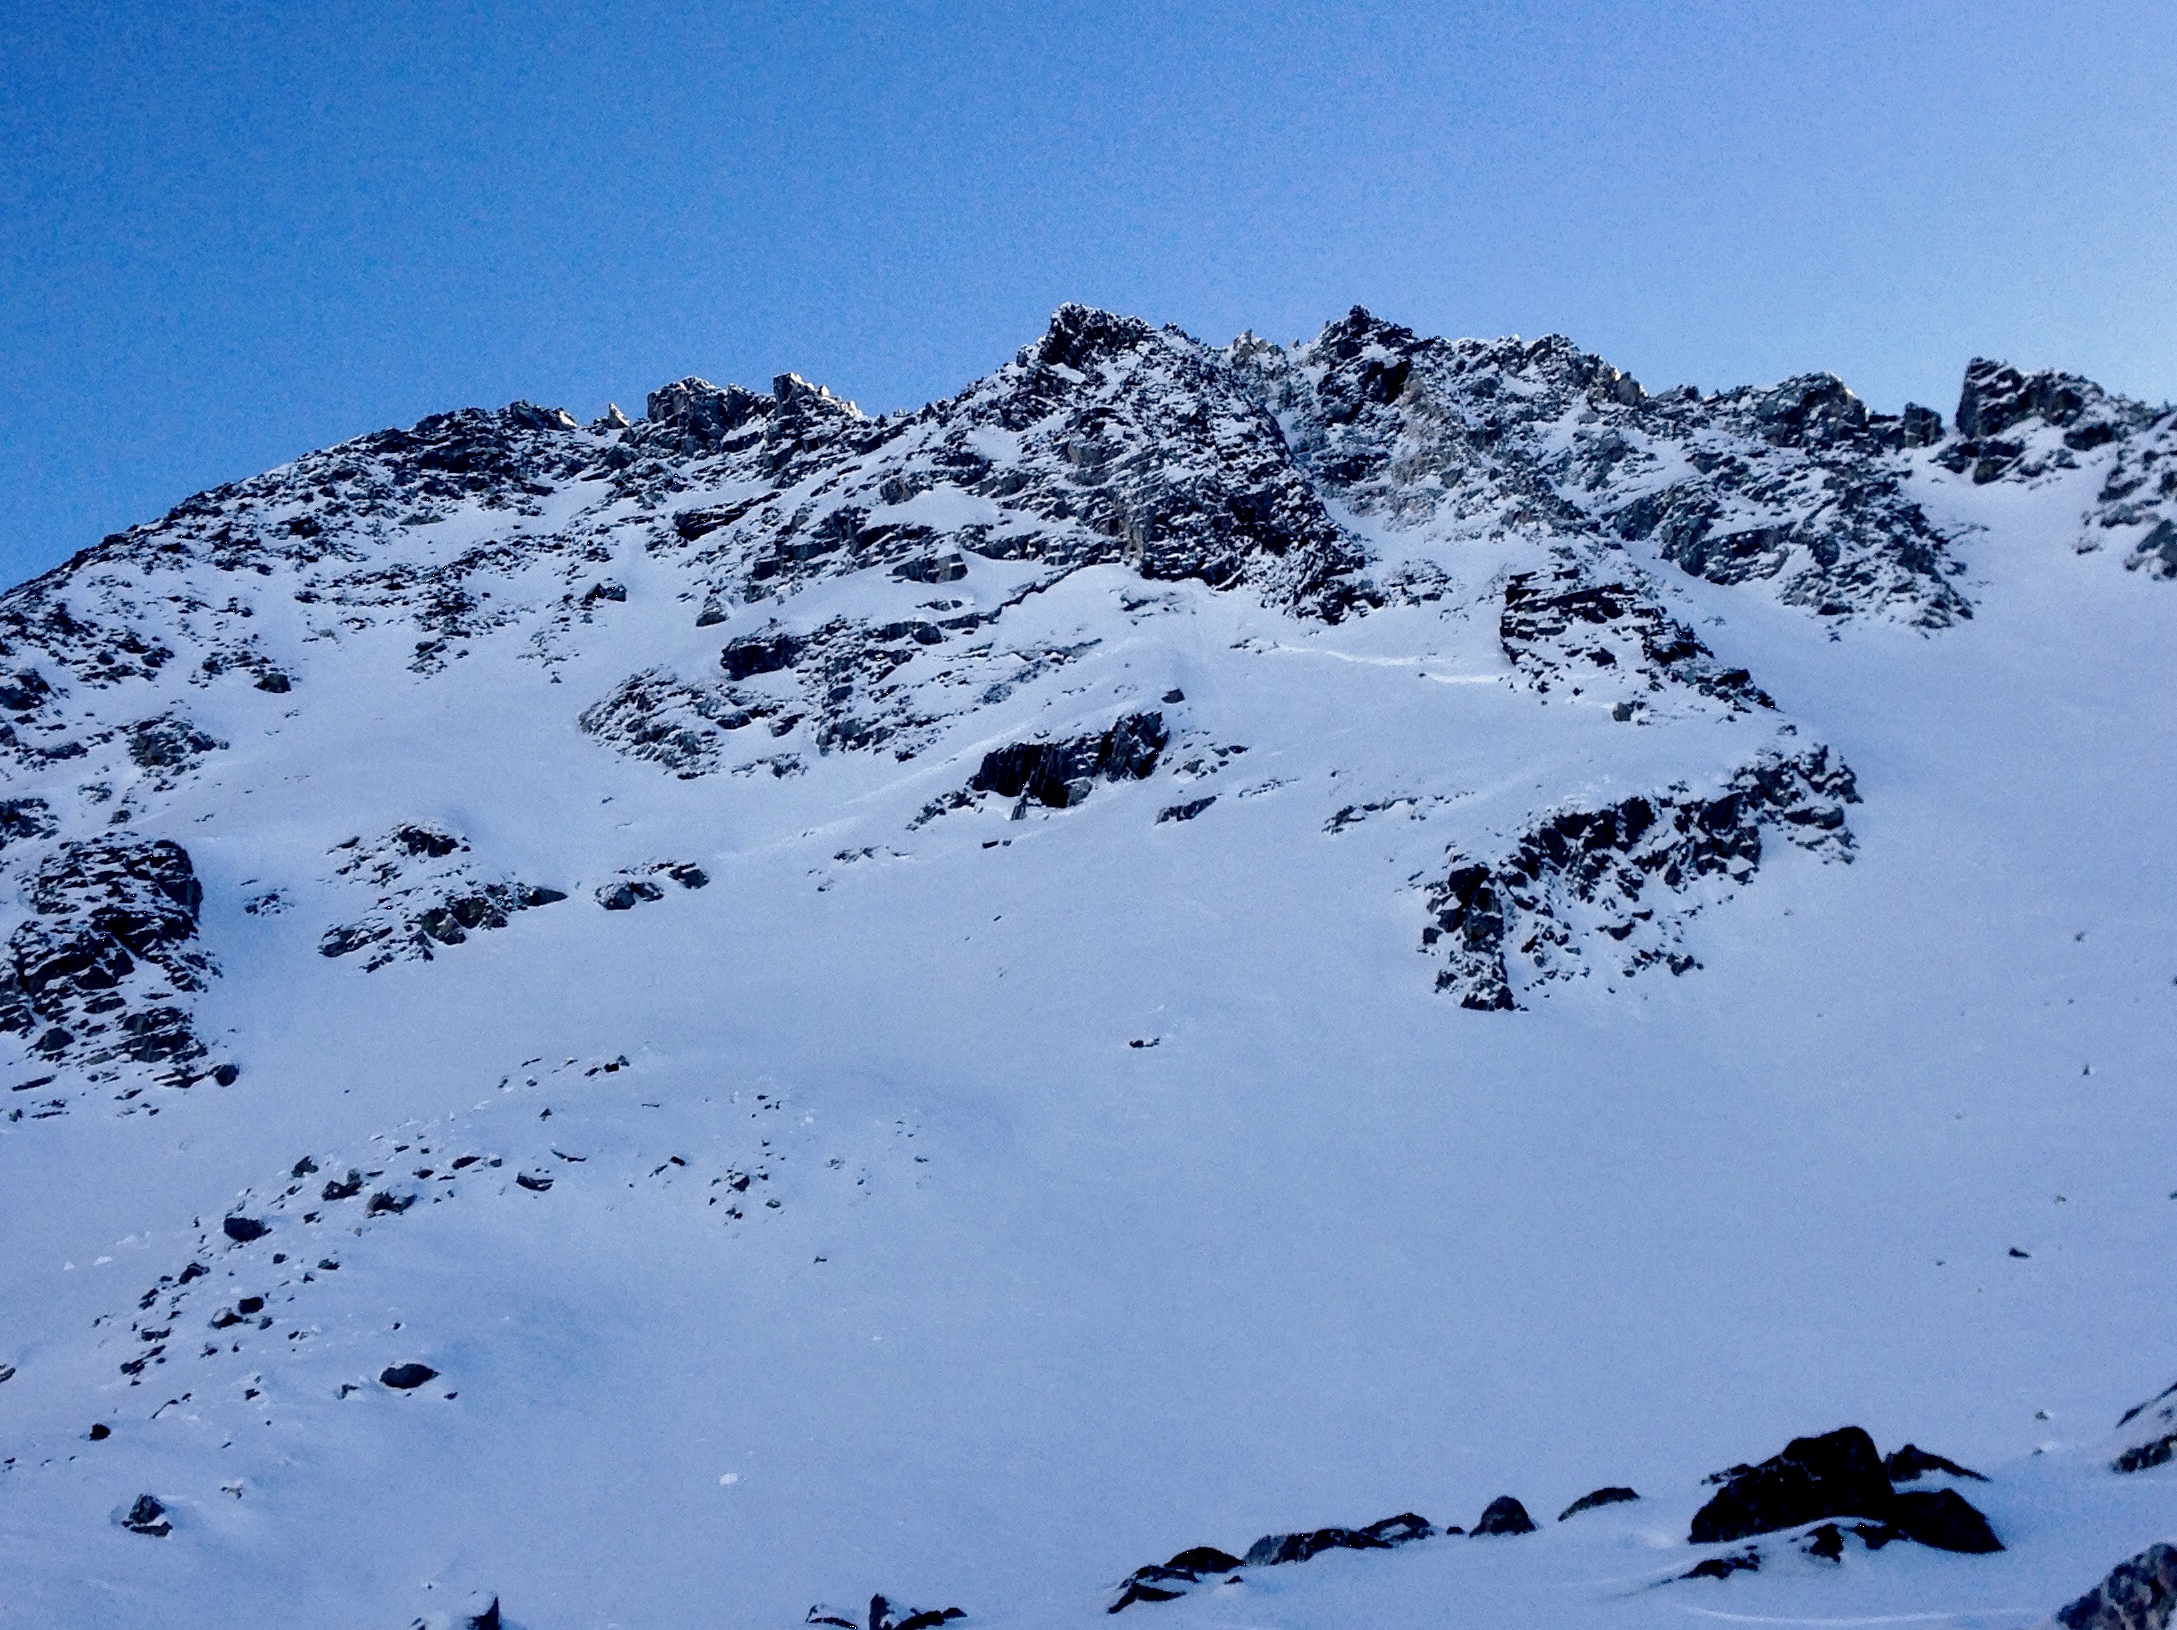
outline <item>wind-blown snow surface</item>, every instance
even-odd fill
[[[2028,1625],[2177,1525],[2177,1463],[2111,1472],[2116,1418],[2174,1378],[2176,859],[2166,836],[2177,670],[2154,481],[2171,420],[2058,376],[1968,378],[1973,437],[1870,417],[1826,375],[1726,397],[1654,396],[1562,342],[1425,342],[1356,313],[1307,347],[1221,349],[1070,307],[1039,346],[950,404],[878,421],[790,379],[765,396],[672,386],[633,427],[510,408],[351,443],[122,535],[7,600],[12,1071],[0,1114],[0,1625],[410,1624],[494,1592],[521,1626],[784,1625],[876,1593],[997,1626],[1097,1622],[1130,1571],[1186,1547],[1418,1511],[1445,1525],[1518,1494],[1545,1532],[1322,1556],[1125,1611],[1160,1625],[1641,1624],[1693,1616]],[[1832,1565],[1775,1544],[1761,1572],[1683,1581],[1703,1475],[1849,1421],[1971,1464],[2003,1555],[1851,1547]],[[1050,743],[1043,801],[985,756]],[[202,900],[142,858],[156,839],[184,848]],[[158,1538],[117,1521],[147,1491],[174,1525]],[[1605,1483],[1644,1499],[1549,1522]]]

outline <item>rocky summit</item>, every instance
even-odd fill
[[[685,377],[591,423],[528,403],[439,414],[199,495],[0,598],[0,1537],[0,1624],[628,1623],[1057,1625],[1128,1611],[1175,1625],[1410,1623],[1462,1603],[1488,1622],[1635,1624],[1695,1611],[1826,1619],[1982,1611],[2160,1625],[2177,1492],[2167,1391],[2110,1422],[2171,1371],[2177,1319],[2136,1288],[2177,1239],[2168,1139],[2177,867],[2162,831],[2177,729],[2177,416],[2066,374],[1974,360],[1953,407],[1874,412],[1830,373],[1720,391],[1651,388],[1565,339],[1428,339],[1358,308],[1290,347],[1067,306],[1013,359],[949,399],[881,416],[790,373],[761,391]],[[1700,1481],[1706,1466],[1787,1438],[1784,1454]]]

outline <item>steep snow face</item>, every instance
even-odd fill
[[[799,1622],[813,1598],[965,1606],[978,1623],[1094,1619],[1145,1559],[1283,1536],[1233,1588],[1207,1552],[1125,1608],[1188,1621],[1317,1624],[1423,1614],[1447,1593],[1545,1623],[1747,1605],[1759,1616],[2055,1608],[2177,1520],[2153,1409],[2103,1434],[2167,1370],[2177,1319],[2132,1288],[2177,1221],[2164,1157],[2176,870],[2157,834],[2177,687],[2160,553],[2171,419],[2071,379],[1974,364],[1957,417],[1873,415],[1830,375],[1719,395],[1655,394],[1564,341],[1428,341],[1357,311],[1289,350],[1066,307],[1039,341],[954,399],[879,419],[789,374],[763,393],[684,379],[591,426],[531,405],[433,416],[201,496],[0,599],[0,1083],[0,1530],[14,1559],[0,1622],[441,1620],[477,1591],[521,1623]],[[1987,1464],[2000,1559],[1812,1539],[1686,1581],[1701,1474],[1850,1420]],[[1463,1522],[1508,1489],[1549,1512],[1604,1485],[1643,1492],[1550,1533],[1323,1541],[1392,1510]]]

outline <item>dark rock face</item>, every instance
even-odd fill
[[[1034,349],[1035,361],[1043,366],[1078,370],[1120,357],[1149,343],[1153,333],[1148,323],[1069,302],[1055,314],[1044,337]]]
[[[1422,943],[1447,959],[1436,986],[1477,1010],[1515,1009],[1515,965],[1522,988],[1588,972],[1585,945],[1602,954],[1604,938],[1624,948],[1608,955],[1623,978],[1660,963],[1676,973],[1698,965],[1679,951],[1681,924],[1702,902],[1687,896],[1705,879],[1720,885],[1744,884],[1761,862],[1765,829],[1829,858],[1849,859],[1852,842],[1842,806],[1859,800],[1852,772],[1820,747],[1789,756],[1765,752],[1710,796],[1678,787],[1597,810],[1564,812],[1526,834],[1510,853],[1491,863],[1456,855],[1447,876],[1425,896],[1432,919]]]
[[[1472,1536],[1495,1535],[1514,1535],[1535,1532],[1535,1526],[1522,1504],[1516,1498],[1506,1495],[1492,1501],[1469,1532]]]
[[[1125,716],[1100,735],[1045,743],[1019,743],[989,752],[968,784],[970,789],[1062,809],[1084,801],[1097,778],[1112,781],[1144,778],[1151,774],[1169,737],[1161,713],[1152,711]]]
[[[1598,1489],[1577,1499],[1560,1514],[1558,1521],[1562,1522],[1572,1516],[1593,1509],[1612,1504],[1636,1501],[1640,1498],[1630,1487],[1612,1486]]]
[[[222,1228],[227,1238],[238,1244],[246,1244],[263,1237],[270,1231],[268,1225],[260,1220],[238,1215],[230,1215],[223,1219]]]
[[[411,1362],[387,1367],[378,1378],[382,1385],[393,1390],[413,1390],[436,1378],[439,1372],[421,1363]]]
[[[172,1522],[163,1504],[153,1494],[145,1493],[138,1496],[122,1520],[122,1526],[132,1532],[153,1537],[167,1537],[172,1531]]]
[[[1820,1436],[1793,1440],[1782,1453],[1757,1466],[1733,1468],[1719,1493],[1694,1516],[1689,1538],[1695,1544],[1734,1540],[1829,1518],[1850,1516],[1874,1519],[1909,1538],[1938,1549],[1969,1553],[1995,1552],[2003,1548],[1981,1513],[1953,1490],[1897,1494],[1870,1437],[1860,1428],[1848,1427]]]
[[[1977,357],[1968,364],[1955,419],[1960,436],[1977,439],[1996,436],[2028,419],[2039,419],[2058,427],[2073,424],[2104,396],[2099,387],[2078,376],[2050,371],[2024,374],[2010,365]]]
[[[957,1607],[935,1610],[901,1609],[882,1594],[872,1595],[865,1622],[826,1610],[821,1604],[810,1607],[804,1622],[813,1625],[837,1626],[842,1630],[869,1630],[935,1630],[936,1626],[964,1617],[964,1612]]]
[[[2111,1573],[2094,1589],[2059,1610],[2055,1619],[2067,1630],[2164,1630],[2177,1620],[2177,1546],[2157,1544],[2113,1569]]]
[[[202,891],[186,851],[170,840],[69,842],[47,856],[26,885],[26,900],[35,914],[10,935],[7,964],[0,972],[0,1031],[38,1036],[35,1049],[49,1061],[86,1067],[109,1079],[123,1063],[155,1066],[160,1080],[183,1087],[201,1076],[205,1051],[181,998],[200,991],[211,962],[196,946]]]

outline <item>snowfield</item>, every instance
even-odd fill
[[[0,935],[0,1626],[465,1625],[496,1597],[508,1626],[783,1626],[961,1608],[968,1628],[1099,1624],[1144,1564],[1407,1513],[1463,1528],[1511,1494],[1538,1528],[1193,1569],[1122,1608],[1129,1626],[2036,1625],[2177,1527],[2177,1460],[2155,1456],[2176,1374],[2177,852],[2167,833],[2177,735],[2177,420],[2061,375],[1968,374],[1963,428],[1871,415],[1828,375],[1758,391],[1657,396],[1563,341],[1430,342],[1356,312],[1301,347],[1225,346],[1069,306],[1039,343],[947,404],[877,420],[788,375],[766,395],[681,381],[631,425],[515,405],[361,439],[182,506],[0,599]],[[1706,1546],[1687,1538],[1715,1474],[1848,1424],[1985,1473],[1898,1483],[1970,1500],[2005,1549],[1968,1555],[1814,1524]],[[1640,1498],[1556,1515],[1606,1485]]]

